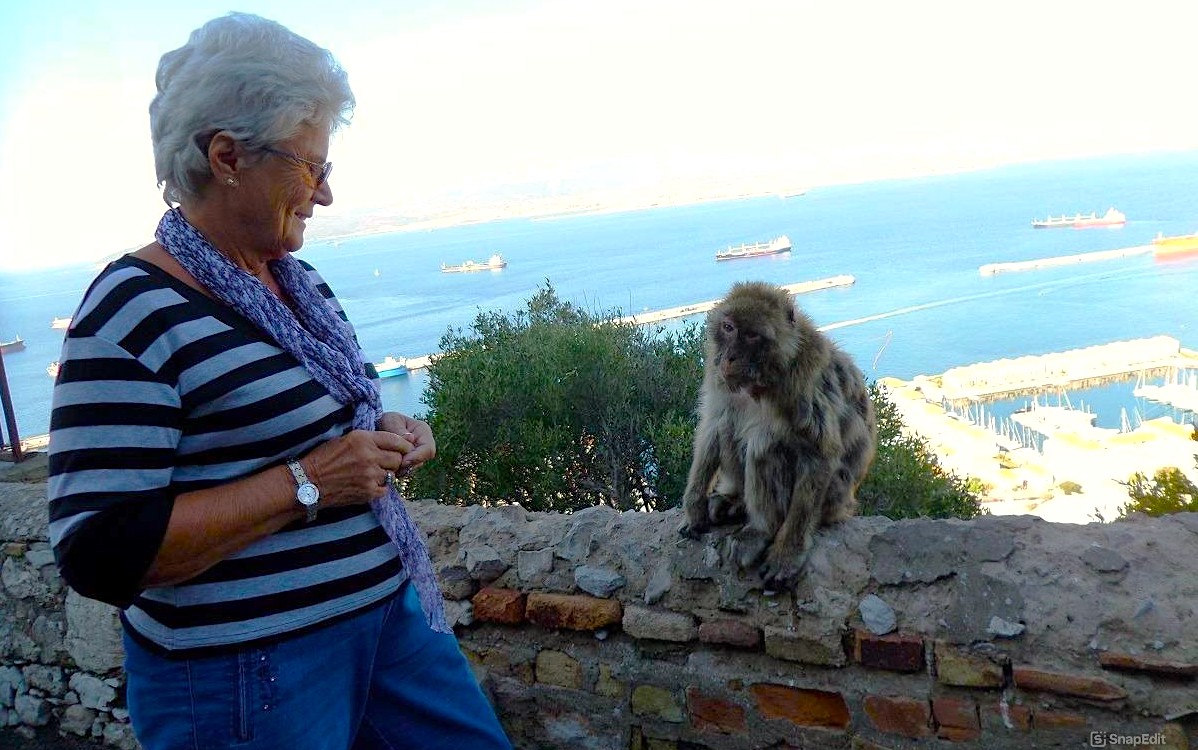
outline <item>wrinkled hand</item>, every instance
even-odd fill
[[[404,476],[436,456],[436,443],[430,427],[427,423],[396,412],[385,412],[377,424],[377,430],[395,433],[412,445],[412,449],[405,453],[399,473]]]
[[[368,502],[386,493],[386,473],[402,474],[405,457],[415,451],[413,440],[389,431],[354,430],[342,436],[325,442],[304,456],[301,460],[306,472],[320,490],[322,505],[342,505]]]

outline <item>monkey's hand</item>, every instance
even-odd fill
[[[695,498],[689,495],[683,498],[683,504],[686,515],[686,522],[679,528],[679,532],[684,538],[697,539],[702,534],[710,529],[710,523],[708,515],[707,502],[702,498]]]
[[[771,539],[763,532],[747,526],[738,532],[734,538],[732,550],[732,555],[741,569],[746,570],[753,569],[762,558],[770,544]]]
[[[763,583],[764,590],[777,592],[788,590],[795,584],[807,562],[810,552],[810,544],[806,549],[782,551],[778,545],[772,545],[758,571]]]

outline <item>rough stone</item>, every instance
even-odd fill
[[[62,732],[82,737],[89,734],[97,715],[96,711],[79,705],[70,705],[64,711],[59,725]]]
[[[986,629],[987,633],[997,636],[1002,637],[1010,638],[1019,636],[1026,630],[1026,626],[1021,623],[1012,623],[996,615],[991,617]]]
[[[81,669],[97,673],[106,673],[121,667],[124,656],[118,612],[115,607],[79,595],[72,590],[68,590],[65,603],[67,630],[65,645],[70,656]]]
[[[1128,566],[1127,560],[1117,552],[1100,546],[1095,545],[1088,548],[1082,555],[1082,560],[1090,567],[1099,572],[1120,572]]]
[[[18,599],[25,599],[32,598],[39,590],[39,577],[35,569],[23,562],[22,558],[6,557],[0,567],[0,580],[3,584],[5,591],[11,596]]]
[[[86,673],[79,672],[71,675],[69,682],[70,688],[79,695],[80,703],[84,707],[102,710],[108,710],[112,702],[116,697],[116,691],[102,680]]]
[[[23,668],[22,674],[29,688],[41,690],[50,695],[57,696],[62,695],[66,683],[61,667],[34,664]]]
[[[465,560],[465,566],[471,577],[485,585],[497,580],[510,566],[503,560],[496,550],[489,545],[484,544],[461,549]]]
[[[955,647],[945,641],[938,641],[934,646],[934,650],[937,681],[942,684],[963,687],[996,688],[1003,686],[1003,672],[1000,666],[985,658],[960,653]]]
[[[894,584],[920,582],[929,583],[952,575],[960,568],[966,539],[963,528],[945,521],[919,519],[899,522],[872,538],[869,547],[873,558],[870,567],[873,578],[883,584]]]
[[[644,596],[645,603],[650,605],[658,603],[673,586],[673,577],[669,563],[664,560],[656,566],[647,583]]]
[[[581,689],[583,681],[583,673],[581,664],[575,659],[559,651],[547,649],[537,653],[535,671],[536,681],[539,683],[574,689]]]
[[[992,618],[997,617],[1010,623],[1021,623],[1024,618],[1024,599],[1020,589],[1016,584],[982,573],[975,568],[961,571],[957,577],[954,589],[956,595],[945,617],[949,639],[956,643],[968,643],[989,639]]]
[[[732,619],[723,618],[700,623],[698,631],[699,641],[706,643],[730,645],[742,648],[755,649],[761,644],[762,638],[760,629],[751,623]]]
[[[699,633],[693,615],[649,608],[637,605],[629,605],[624,611],[622,626],[625,632],[635,638],[680,642],[694,641]]]
[[[473,624],[473,605],[471,601],[467,600],[460,601],[452,600],[445,600],[444,606],[447,622],[451,628],[461,625],[466,626]]]
[[[602,598],[608,598],[625,585],[626,581],[624,577],[616,571],[608,568],[583,565],[575,569],[575,583],[582,590],[589,594]]]
[[[525,582],[532,581],[551,572],[553,567],[553,550],[549,548],[534,550],[522,550],[517,552],[517,572],[520,579]]]
[[[789,661],[826,666],[842,667],[848,663],[841,641],[839,632],[826,632],[822,635],[814,636],[803,634],[787,628],[767,626],[763,630],[764,634],[765,652],[771,656]]]
[[[21,670],[13,666],[0,666],[0,708],[12,708],[15,695],[25,691],[26,687]]]
[[[672,723],[681,723],[685,717],[679,702],[673,692],[667,689],[654,685],[641,684],[633,688],[630,700],[632,711],[637,716],[653,718]]]
[[[47,726],[52,715],[50,704],[46,700],[27,694],[16,695],[14,702],[14,708],[22,723],[28,726],[37,727]]]
[[[471,576],[469,571],[462,564],[442,567],[438,573],[438,581],[444,598],[455,601],[470,599],[479,590],[478,582]]]
[[[895,613],[887,603],[875,594],[869,594],[861,600],[858,606],[858,610],[867,629],[876,635],[884,635],[896,629],[897,623]]]

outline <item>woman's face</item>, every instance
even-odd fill
[[[320,168],[287,157],[287,154],[320,165],[326,163],[330,136],[328,130],[306,125],[297,136],[272,145],[272,151],[260,151],[260,161],[246,173],[241,185],[246,210],[245,227],[254,237],[254,245],[264,250],[270,259],[279,258],[302,247],[306,222],[312,216],[316,203],[325,206],[332,204],[333,196],[328,182],[316,185]]]

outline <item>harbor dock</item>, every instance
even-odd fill
[[[647,311],[617,318],[616,322],[642,325],[662,322],[667,320],[687,317],[708,312],[722,300],[718,299],[653,311]],[[855,277],[848,275],[841,275],[814,281],[802,282],[781,286],[791,294],[795,295],[833,288],[849,286],[855,284]]]
[[[717,299],[680,306],[650,311],[645,311],[632,315],[615,318],[616,322],[640,325],[651,324],[706,313],[716,306],[721,300]],[[823,279],[782,285],[783,289],[794,295],[834,288],[850,286],[856,282],[852,275],[839,275]],[[427,368],[436,354],[429,354],[416,357],[406,358],[407,369],[411,371]]]
[[[918,376],[917,381],[931,401],[955,403],[995,400],[1037,393],[1049,389],[1076,389],[1098,386],[1109,382],[1134,378],[1142,374],[1156,375],[1189,368],[1198,368],[1198,352],[1183,349],[1177,339],[1165,335],[1148,338],[1124,341],[1062,352],[993,361],[953,368],[938,376]]]
[[[1154,248],[1150,245],[1145,245],[1111,250],[1091,252],[1044,258],[1035,260],[986,264],[979,267],[979,273],[984,276],[994,275],[1002,273],[1033,270],[1109,260],[1152,253]]]

